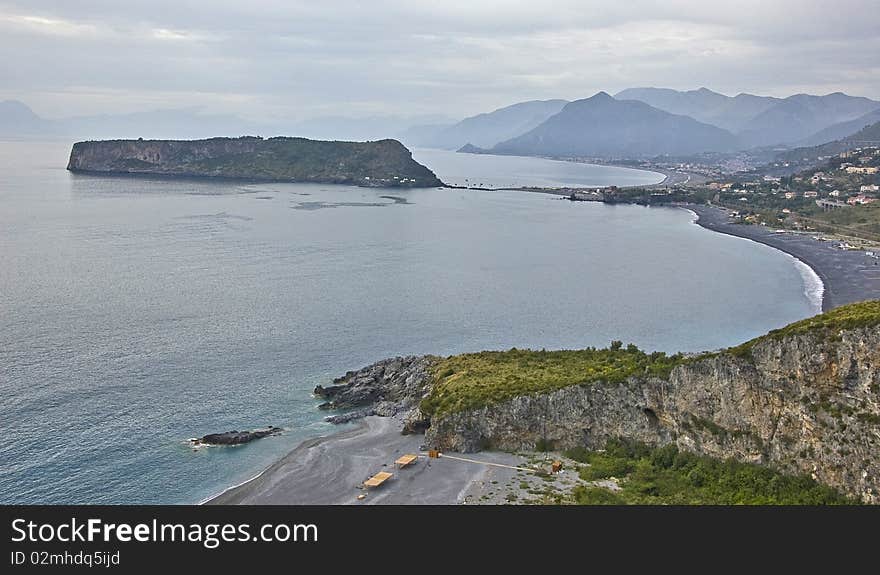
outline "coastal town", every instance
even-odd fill
[[[681,203],[714,206],[725,209],[733,221],[740,224],[771,227],[778,233],[802,233],[812,235],[821,240],[836,241],[841,248],[869,250],[869,257],[876,257],[880,242],[880,146],[871,146],[846,151],[829,157],[820,157],[818,166],[784,175],[769,174],[774,165],[721,175],[719,171],[696,173],[688,171],[701,168],[691,164],[663,164],[664,174],[677,169],[678,178],[670,182],[671,177],[654,187],[570,189],[559,190],[573,201],[598,201],[606,203],[630,203],[646,205],[657,205]]]
[[[880,242],[880,207],[877,203],[880,186],[880,147],[866,147],[844,152],[826,159],[818,168],[797,172],[787,176],[762,175],[758,176],[747,175],[709,182],[702,192],[708,191],[713,203],[732,209],[734,217],[746,223],[779,227],[786,230],[823,232],[854,238],[858,244]]]

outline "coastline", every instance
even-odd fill
[[[355,427],[303,441],[297,447],[249,480],[231,487],[201,502],[208,505],[253,504],[301,505],[306,504],[423,504],[506,503],[502,500],[493,500],[493,485],[519,482],[519,476],[509,468],[460,462],[446,459],[430,460],[420,451],[423,435],[401,435],[403,423],[398,417],[371,416],[358,421]],[[835,248],[833,242],[817,241],[812,235],[775,232],[763,226],[737,224],[730,221],[727,210],[713,206],[682,204],[671,207],[688,210],[695,216],[694,223],[709,230],[760,243],[781,251],[795,260],[806,280],[806,273],[815,276],[821,293],[821,312],[846,304],[867,299],[880,299],[880,267],[862,251],[848,251]],[[498,452],[482,452],[468,457],[487,463],[513,467],[526,465],[523,455]],[[361,488],[362,483],[373,474],[385,470],[392,471],[394,476],[389,485],[370,491]],[[420,454],[418,462],[405,470],[394,469],[394,460],[406,453]]]
[[[878,260],[867,257],[862,250],[844,250],[834,247],[835,242],[817,240],[814,235],[787,232],[777,234],[771,227],[731,223],[727,210],[713,206],[690,204],[683,204],[678,206],[697,214],[696,224],[709,230],[754,241],[778,249],[810,268],[823,284],[821,311],[825,312],[845,304],[872,299],[880,299],[880,266]]]

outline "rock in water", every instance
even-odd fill
[[[191,440],[194,445],[235,445],[242,444],[271,435],[277,434],[282,432],[282,428],[273,426],[264,429],[249,431],[240,431],[234,430],[222,433],[209,434],[197,439]]]

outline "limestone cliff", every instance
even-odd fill
[[[808,333],[758,341],[744,358],[732,353],[717,354],[675,367],[668,379],[631,377],[622,383],[594,383],[567,387],[548,394],[528,395],[473,410],[451,413],[431,420],[425,441],[438,449],[474,451],[489,447],[507,450],[532,449],[541,440],[560,448],[583,446],[600,449],[608,438],[631,438],[655,445],[675,443],[679,448],[706,455],[767,464],[787,472],[811,474],[816,480],[870,503],[880,503],[880,331],[875,327],[839,331],[830,338],[826,333]]]
[[[345,184],[375,187],[431,187],[443,184],[429,169],[415,161],[408,149],[394,139],[371,142],[332,142],[282,137],[265,139],[257,137],[240,137],[186,141],[164,140],[117,140],[77,142],[72,149],[67,169],[71,171],[122,174],[230,178],[256,180]]]

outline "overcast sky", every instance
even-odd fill
[[[718,7],[716,2],[675,0],[655,1],[611,1],[381,0],[358,2],[347,0],[152,0],[145,2],[126,0],[0,0],[0,99],[20,99],[46,117],[198,106],[209,112],[234,113],[253,120],[300,119],[324,115],[352,116],[442,114],[459,117],[530,99],[587,97],[598,91],[649,85],[686,89],[704,86],[732,95],[743,91],[783,97],[800,91],[821,94],[838,91],[880,99],[880,2],[876,0],[741,0]]]

